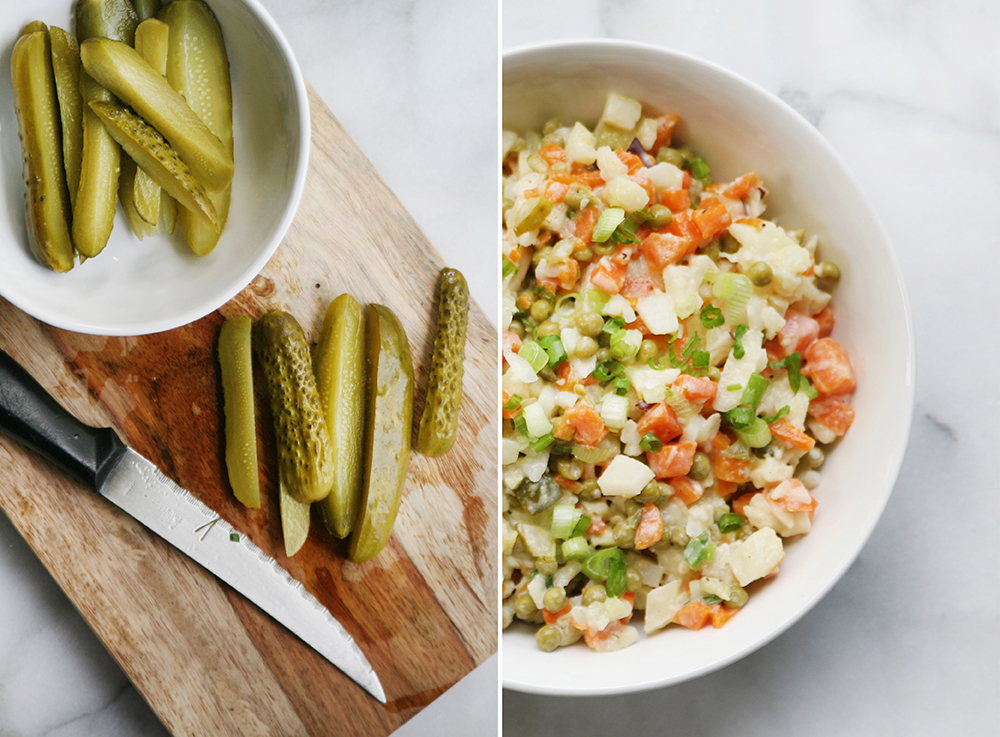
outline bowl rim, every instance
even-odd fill
[[[883,224],[869,198],[850,168],[828,140],[796,110],[783,100],[746,78],[719,64],[690,53],[648,43],[606,38],[572,38],[528,44],[502,50],[501,80],[509,65],[524,63],[545,55],[571,51],[590,52],[596,49],[665,56],[698,66],[741,86],[781,110],[806,131],[811,143],[821,148],[852,186],[876,225],[876,236],[884,245],[900,301],[899,305],[905,328],[905,375],[901,377],[906,403],[900,431],[900,442],[888,464],[890,485],[877,506],[872,509],[868,522],[855,549],[843,559],[833,575],[795,612],[759,638],[711,662],[681,674],[620,686],[609,685],[566,687],[516,681],[502,673],[502,688],[525,693],[552,696],[592,696],[636,693],[673,685],[702,676],[723,668],[747,656],[779,637],[809,612],[838,583],[866,546],[883,513],[897,481],[912,430],[916,382],[916,356],[912,314],[899,260]],[[504,89],[501,81],[501,127],[503,123],[502,98]]]
[[[92,335],[123,337],[155,334],[185,326],[210,314],[228,302],[247,286],[260,272],[273,255],[284,238],[298,209],[304,190],[308,171],[311,140],[310,108],[305,80],[291,46],[276,22],[258,0],[238,0],[261,24],[268,35],[272,37],[287,65],[292,84],[294,103],[298,119],[298,144],[295,150],[296,164],[288,199],[268,244],[248,266],[230,281],[229,285],[213,297],[159,319],[150,319],[138,324],[125,321],[96,325],[86,321],[76,320],[70,315],[35,304],[15,296],[0,295],[3,299],[37,320],[55,328]]]

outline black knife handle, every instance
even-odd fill
[[[94,490],[101,488],[107,476],[116,466],[126,451],[126,447],[112,428],[94,428],[80,422],[67,411],[22,367],[5,352],[0,349],[0,430],[40,453]]]

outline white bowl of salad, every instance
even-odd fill
[[[845,572],[871,535],[894,484],[908,437],[914,390],[912,329],[897,261],[876,214],[837,154],[811,125],[781,101],[721,67],[666,49],[615,41],[579,41],[524,48],[504,54],[503,89],[503,600],[503,686],[526,692],[571,695],[623,693],[673,684],[721,668],[770,641],[807,612]]]

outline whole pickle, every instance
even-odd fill
[[[436,336],[430,370],[426,400],[422,415],[417,438],[417,451],[428,456],[438,456],[448,451],[456,440],[462,393],[464,351],[468,318],[468,287],[464,276],[456,269],[446,268],[442,271]]]

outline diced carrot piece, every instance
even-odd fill
[[[819,323],[819,338],[827,337],[832,333],[834,325],[834,315],[832,307],[828,306],[812,317]]]
[[[626,267],[619,266],[612,258],[606,256],[601,258],[594,270],[591,273],[591,282],[598,288],[610,294],[618,294],[623,286],[626,275]]]
[[[729,212],[717,197],[704,197],[693,217],[703,239],[711,240],[724,231],[732,222]]]
[[[785,324],[776,336],[780,349],[779,359],[797,352],[803,353],[819,336],[819,323],[813,318],[792,308],[787,308],[785,315]]]
[[[641,241],[639,249],[642,255],[652,267],[658,270],[662,270],[668,265],[677,263],[682,260],[688,251],[688,244],[682,237],[669,233],[652,232],[646,238]]]
[[[722,432],[716,434],[710,442],[708,453],[711,463],[713,474],[716,478],[738,484],[746,483],[750,478],[752,466],[750,461],[732,457],[726,453],[731,440]]]
[[[552,475],[552,478],[556,484],[567,490],[574,494],[578,494],[582,491],[582,486],[579,481],[568,479],[560,474],[557,473]]]
[[[575,287],[580,275],[580,270],[579,263],[576,259],[568,258],[559,263],[557,272],[555,276],[539,277],[536,270],[536,278],[539,285],[555,293],[560,290],[566,291],[570,291]]]
[[[610,623],[602,630],[596,632],[588,627],[583,629],[583,638],[586,644],[591,648],[595,648],[599,642],[605,641],[622,629],[623,625],[620,621],[616,620]]]
[[[567,601],[566,605],[559,611],[554,613],[543,608],[542,612],[545,622],[550,625],[553,624],[562,617],[568,614],[572,608],[572,605]]]
[[[670,478],[687,475],[691,468],[697,445],[692,442],[676,442],[665,444],[658,453],[646,452],[647,464],[654,473],[656,478]]]
[[[630,323],[625,323],[624,328],[630,330],[638,330],[643,334],[644,338],[651,335],[651,330],[642,319],[643,318],[637,316],[635,320]]]
[[[707,241],[703,236],[701,230],[691,214],[687,212],[682,212],[676,214],[667,229],[667,231],[679,236],[687,242],[688,246],[687,253],[693,253]]]
[[[550,171],[548,174],[548,178],[553,181],[568,185],[574,184],[577,178],[570,173],[559,171]]]
[[[565,150],[560,146],[554,142],[550,142],[538,149],[538,153],[546,162],[550,166],[556,162],[567,162],[567,155]]]
[[[854,420],[855,413],[852,407],[843,399],[836,396],[822,395],[810,402],[808,413],[822,424],[839,436],[843,436],[850,427]]]
[[[520,408],[510,409],[506,409],[505,407],[509,402],[511,398],[509,394],[505,391],[502,391],[502,415],[504,419],[512,419],[518,412]]]
[[[508,330],[505,334],[504,343],[504,347],[509,347],[514,353],[518,353],[523,343],[522,339],[518,334]]]
[[[702,484],[688,476],[680,476],[671,479],[668,483],[673,490],[673,496],[686,505],[689,505],[701,498],[704,492],[704,488]]]
[[[641,299],[656,289],[656,285],[650,277],[640,276],[634,277],[627,277],[623,284],[620,294],[630,300],[636,300]]]
[[[668,443],[683,433],[683,427],[679,421],[673,409],[665,403],[660,403],[647,410],[637,423],[637,431],[640,437],[652,432],[662,443]]]
[[[591,170],[583,168],[578,172],[575,163],[571,170],[576,176],[576,181],[580,184],[592,190],[605,184],[604,180],[599,169],[595,169]]]
[[[805,451],[811,450],[815,444],[815,440],[785,418],[781,418],[770,424],[770,433],[788,447]]]
[[[674,213],[678,213],[689,209],[691,205],[690,195],[687,189],[680,188],[676,189],[664,190],[660,192],[658,199],[660,204],[666,206]]]
[[[694,403],[705,403],[714,401],[718,387],[717,383],[709,379],[692,376],[688,374],[682,374],[673,382],[672,387],[681,392],[688,401]]]
[[[801,480],[793,478],[784,481],[777,485],[771,493],[773,498],[779,500],[788,511],[793,512],[807,511],[812,512],[817,507],[818,502],[807,490]]]
[[[734,499],[731,505],[733,512],[745,518],[745,508],[759,492],[757,491],[745,493]]]
[[[686,190],[690,190],[692,179],[690,172],[685,170],[684,172],[684,176],[682,184],[682,188]]]
[[[837,341],[831,338],[821,338],[810,345],[805,354],[802,373],[810,378],[819,392],[824,394],[839,395],[848,394],[854,391],[856,387],[855,375],[846,349]]]
[[[679,120],[679,116],[675,114],[666,114],[656,119],[658,124],[657,127],[657,135],[651,151],[653,153],[657,152],[660,148],[670,145],[674,128]]]
[[[664,527],[662,518],[659,508],[650,501],[643,505],[642,513],[636,529],[634,544],[636,550],[647,549],[662,539]]]
[[[556,181],[550,181],[545,188],[545,196],[554,203],[559,203],[564,201],[566,193],[568,192],[569,186],[566,184]]]
[[[553,433],[554,437],[565,441],[574,440],[582,445],[595,446],[607,435],[608,429],[600,415],[595,408],[583,401],[579,401],[564,412],[559,424]]]
[[[532,188],[524,190],[522,194],[526,200],[530,199],[534,199],[539,198],[540,194],[537,188]]]
[[[711,608],[700,601],[691,601],[680,608],[676,614],[673,621],[689,629],[696,630],[700,630],[712,621],[712,612]]]
[[[750,172],[743,175],[732,182],[723,190],[722,195],[728,198],[741,200],[749,194],[751,190],[758,185],[760,180],[755,173]]]
[[[575,221],[575,228],[574,235],[584,243],[589,245],[592,239],[593,232],[600,215],[600,212],[597,207],[588,207],[579,212]]]
[[[597,536],[602,534],[607,528],[607,524],[599,517],[594,516],[591,520],[590,525],[586,531],[588,535]]]
[[[721,498],[725,498],[731,495],[737,491],[739,487],[738,484],[720,479],[716,479],[715,484],[716,494]]]
[[[628,168],[628,174],[633,174],[643,168],[644,168],[642,161],[639,156],[631,152],[621,148],[615,150],[616,155]]]
[[[711,620],[712,627],[718,629],[725,625],[740,609],[725,606],[720,603],[712,605]]]

